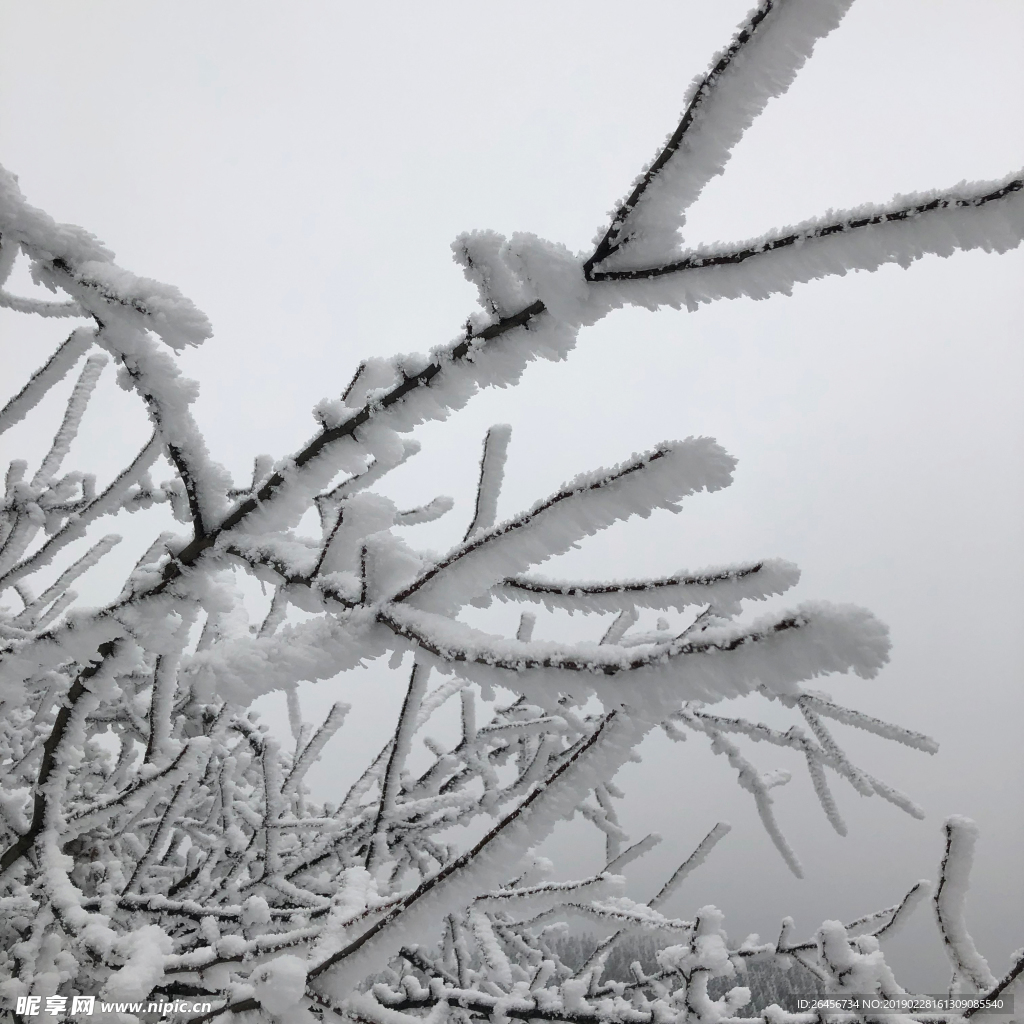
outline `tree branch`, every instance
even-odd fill
[[[642,176],[629,196],[615,211],[610,226],[583,268],[587,280],[605,279],[593,273],[593,268],[617,251],[626,239],[620,237],[623,226],[654,180],[680,148],[686,134],[693,124],[699,111],[736,57],[753,37],[759,27],[770,14],[774,6],[774,0],[762,0],[749,19],[739,30],[728,47],[714,66],[703,77],[677,127],[651,166]]]
[[[488,651],[482,653],[433,640],[410,620],[403,621],[395,616],[396,605],[386,605],[377,612],[376,620],[397,634],[411,640],[424,650],[447,662],[477,664],[513,672],[521,672],[527,669],[558,669],[568,671],[589,672],[611,676],[645,667],[676,656],[733,651],[748,643],[763,641],[777,634],[806,626],[810,621],[797,615],[781,619],[765,630],[744,632],[728,640],[718,641],[675,641],[655,646],[653,650],[602,661],[596,656],[588,658],[572,653],[540,655],[531,655],[530,644],[521,643],[522,652],[512,657]]]
[[[989,203],[996,202],[1024,189],[1024,178],[1016,178],[997,189],[976,197],[961,197],[948,193],[929,201],[867,216],[851,216],[764,240],[739,249],[716,252],[696,252],[672,263],[647,268],[627,270],[595,271],[587,279],[594,282],[647,280],[669,275],[710,267],[737,265],[753,258],[810,241],[858,231],[880,224],[905,222],[923,214],[939,210],[981,208]]]
[[[428,387],[435,378],[442,374],[447,363],[463,361],[480,342],[489,342],[525,324],[545,311],[544,303],[538,300],[519,312],[471,335],[449,349],[445,357],[429,364],[416,374],[408,376],[379,399],[365,405],[343,424],[323,431],[305,446],[291,461],[300,469],[319,455],[332,444],[344,438],[353,436],[358,428],[371,421],[379,412],[398,404],[411,393],[422,387]],[[243,501],[216,526],[209,528],[203,536],[194,538],[164,569],[162,581],[147,593],[160,593],[216,543],[221,535],[235,528],[263,504],[272,500],[287,482],[284,474],[277,470],[260,488],[254,496]]]
[[[452,861],[434,875],[424,880],[413,893],[403,899],[380,920],[342,949],[333,954],[308,972],[309,980],[317,978],[334,966],[354,953],[385,928],[392,924],[402,913],[425,896],[441,883],[476,860],[510,825],[540,799],[557,780],[596,743],[610,723],[617,717],[617,711],[613,710],[606,715],[591,735],[565,760],[512,811],[501,819],[468,851]]]
[[[42,758],[37,778],[34,785],[33,816],[29,829],[0,856],[0,878],[30,850],[45,827],[49,802],[46,785],[57,765],[57,754],[77,703],[88,691],[86,684],[99,670],[106,659],[112,655],[116,647],[116,641],[107,641],[98,647],[98,660],[91,662],[78,674],[57,714],[52,728],[43,745]]]

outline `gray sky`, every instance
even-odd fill
[[[864,604],[892,627],[893,661],[875,681],[835,678],[822,683],[839,701],[934,735],[942,745],[935,758],[837,730],[864,767],[914,797],[929,813],[923,822],[834,786],[851,833],[844,841],[830,832],[799,766],[756,746],[749,751],[759,767],[792,766],[795,781],[774,793],[781,823],[804,862],[808,879],[796,883],[762,835],[751,800],[695,737],[682,749],[657,740],[623,774],[629,828],[667,838],[632,874],[636,895],[648,894],[720,817],[735,830],[669,908],[682,916],[711,901],[723,908],[731,935],[773,934],[787,912],[807,934],[825,917],[849,918],[896,901],[918,877],[935,878],[945,814],[967,813],[983,828],[968,911],[977,942],[998,974],[1024,935],[1020,632],[1024,564],[1020,321],[1022,254],[971,253],[798,286],[793,297],[716,303],[694,314],[625,310],[585,332],[566,364],[533,364],[517,389],[484,393],[448,422],[420,429],[425,452],[390,480],[386,492],[408,505],[450,492],[458,509],[418,534],[426,546],[444,548],[461,534],[470,510],[480,439],[491,422],[514,424],[501,514],[513,512],[580,470],[614,462],[661,439],[709,433],[741,460],[731,489],[611,530],[544,571],[589,576],[638,575],[770,555],[796,560],[805,575],[785,604],[813,597]],[[568,2],[387,4],[101,1],[88,4],[2,1],[0,5],[0,162],[16,173],[30,202],[100,235],[129,270],[175,284],[212,318],[216,337],[182,362],[203,387],[196,411],[213,453],[243,481],[257,452],[285,455],[311,435],[313,402],[341,390],[360,357],[426,349],[455,335],[475,296],[450,259],[449,242],[462,229],[528,230],[580,250],[676,121],[686,85],[728,39],[748,2]],[[1024,6],[1007,0],[860,0],[781,100],[773,101],[689,216],[688,241],[741,239],[825,211],[911,191],[1000,176],[1022,164]],[[336,740],[320,783],[345,778],[391,726],[380,710],[397,700],[397,686],[378,668],[309,695],[311,714],[343,694],[372,697],[374,707]],[[108,476],[143,439],[139,415],[109,377],[78,450]],[[62,338],[61,327],[3,313],[1,402]],[[891,950],[914,985],[942,986],[941,952],[922,911],[916,927]],[[553,844],[572,870],[597,867],[599,843],[577,822]],[[542,622],[542,635],[594,635],[601,627],[576,620]],[[5,459],[43,442],[53,423],[20,430]]]

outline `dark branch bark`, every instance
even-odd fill
[[[503,478],[504,464],[509,436],[507,429],[492,427],[485,436],[481,460],[473,518],[463,538],[463,543],[467,542],[478,530],[490,528],[494,523],[494,509],[485,508],[487,485],[494,476],[499,489]]]
[[[98,660],[91,663],[82,670],[71,687],[64,702],[57,713],[51,732],[44,742],[42,759],[34,790],[33,817],[28,830],[6,850],[0,859],[0,876],[4,873],[29,851],[45,826],[48,804],[48,798],[45,787],[57,763],[57,753],[66,731],[77,702],[88,692],[86,682],[97,674],[104,660],[114,652],[116,641],[107,641],[98,647]]]
[[[723,55],[703,79],[674,133],[651,166],[642,177],[630,195],[614,214],[611,225],[592,255],[584,265],[584,274],[589,281],[598,279],[592,272],[594,266],[601,263],[619,249],[626,239],[619,238],[622,227],[653,181],[679,149],[686,134],[692,125],[699,109],[711,94],[720,79],[738,54],[754,35],[758,28],[771,12],[774,5],[773,0],[763,0],[761,5],[740,29]]]
[[[87,330],[80,328],[71,332],[69,336],[57,349],[45,364],[34,372],[19,392],[10,399],[0,410],[0,424],[7,420],[7,426],[12,426],[23,418],[31,407],[31,399],[26,404],[26,399],[40,384],[46,392],[62,378],[67,371],[67,365],[70,361],[78,359],[90,346],[94,340]]]
[[[51,260],[52,267],[56,270],[67,275],[77,284],[95,291],[107,302],[131,309],[147,317],[152,316],[152,311],[140,300],[136,298],[126,298],[118,294],[103,283],[86,277],[77,272],[68,260],[59,256]]]
[[[724,571],[713,575],[674,576],[616,584],[582,583],[573,583],[566,587],[523,576],[506,578],[501,585],[510,589],[538,595],[550,594],[554,596],[586,596],[593,595],[642,593],[675,586],[711,586],[718,583],[741,579],[759,572],[763,567],[763,561],[752,565]]]
[[[373,838],[384,829],[386,842],[387,817],[395,802],[400,781],[398,775],[416,727],[415,720],[426,684],[426,676],[430,670],[416,662],[413,666],[399,718],[391,742],[391,751],[381,784],[381,794],[366,856],[366,869],[371,869],[375,853]]]
[[[193,530],[196,538],[203,538],[206,532],[194,476],[190,471],[187,460],[179,447],[172,444],[167,444],[167,451],[184,485],[191,515],[193,524]]]
[[[985,990],[988,979],[982,972],[976,970],[961,958],[961,950],[951,934],[943,909],[943,893],[949,882],[948,871],[956,837],[955,827],[950,819],[945,824],[945,848],[940,866],[939,879],[932,900],[939,931],[949,960],[953,966],[955,978],[958,974],[975,986],[979,992]],[[970,937],[967,936],[968,945],[972,945]]]
[[[989,1000],[999,998],[1024,972],[1024,953],[1022,953],[1010,971],[989,991],[982,996],[977,997],[981,1000]],[[966,1019],[984,1010],[981,1006],[968,1008],[963,1015]]]
[[[773,624],[768,631],[757,633],[746,633],[725,642],[705,641],[672,642],[658,646],[654,653],[635,656],[622,663],[604,665],[571,656],[535,658],[524,657],[515,659],[470,654],[461,649],[440,646],[418,630],[391,617],[385,608],[377,613],[377,621],[386,626],[394,632],[414,642],[424,650],[448,662],[478,664],[515,672],[540,668],[555,668],[570,671],[590,672],[610,676],[644,667],[667,657],[707,653],[713,651],[729,652],[749,643],[762,641],[777,633],[807,625],[806,619],[790,617]]]
[[[400,403],[405,397],[419,388],[428,386],[444,369],[444,362],[438,361],[430,364],[418,373],[407,377],[375,403],[365,405],[343,424],[323,431],[293,458],[294,466],[301,468],[317,456],[332,443],[355,434],[357,429],[368,422],[380,411]],[[260,488],[256,494],[242,502],[218,525],[192,540],[165,568],[162,581],[146,593],[153,594],[161,592],[215,544],[220,536],[237,526],[263,503],[271,500],[287,480],[281,472],[275,472]],[[447,361],[456,362],[466,358],[479,341],[488,342],[528,322],[545,311],[545,305],[538,299],[526,308],[468,337],[451,349]]]
[[[672,263],[643,269],[612,271],[596,271],[587,275],[590,282],[644,280],[702,268],[738,264],[755,257],[811,240],[866,228],[874,225],[905,221],[922,214],[941,209],[954,208],[978,208],[1024,189],[1024,179],[1016,179],[991,193],[968,199],[945,196],[898,210],[836,222],[807,231],[780,236],[740,250],[702,255],[694,254]]]
[[[537,516],[547,511],[559,503],[585,493],[599,490],[632,474],[644,470],[652,463],[671,453],[669,449],[657,448],[646,460],[637,462],[588,486],[558,491],[538,506],[512,520],[502,524],[465,543],[448,557],[435,563],[411,584],[393,598],[395,602],[404,601],[433,578],[463,558],[497,538],[529,526]]]

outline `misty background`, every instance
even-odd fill
[[[767,942],[790,913],[803,939],[826,917],[847,920],[898,901],[918,878],[936,879],[945,815],[966,813],[982,827],[968,905],[970,930],[998,976],[1024,941],[1022,675],[1024,445],[1021,250],[1000,257],[974,252],[797,286],[793,297],[720,302],[695,312],[620,310],[584,332],[565,364],[533,363],[516,388],[484,392],[448,421],[419,428],[423,451],[379,488],[406,508],[451,493],[456,510],[407,536],[416,545],[443,550],[460,538],[471,515],[481,437],[497,421],[514,426],[499,516],[515,513],[579,471],[613,463],[662,439],[711,434],[740,460],[732,488],[609,530],[541,571],[600,580],[778,555],[801,565],[803,579],[779,604],[815,598],[866,605],[892,628],[892,663],[873,681],[834,676],[813,684],[849,706],[935,736],[942,749],[932,757],[836,725],[853,760],[922,804],[924,822],[832,781],[851,834],[843,840],[828,828],[800,762],[773,748],[741,743],[759,769],[791,768],[794,781],[773,793],[779,822],[804,864],[806,879],[794,880],[764,834],[749,796],[699,736],[677,746],[657,734],[615,780],[628,794],[620,819],[635,838],[656,830],[666,841],[628,870],[631,896],[647,898],[719,819],[735,828],[665,910],[684,918],[708,902],[723,908],[734,941],[756,930]],[[128,270],[176,285],[212,318],[216,336],[180,361],[203,388],[194,410],[213,454],[244,484],[256,453],[286,456],[313,434],[312,404],[343,389],[360,358],[426,349],[456,336],[476,297],[450,259],[449,242],[463,229],[528,230],[581,251],[677,120],[686,88],[747,12],[748,0],[600,2],[291,3],[0,0],[0,162],[17,174],[29,202],[101,236]],[[687,242],[743,239],[831,209],[1003,174],[1022,165],[1024,7],[1009,0],[859,0],[840,28],[824,40],[787,95],[772,102],[688,217]],[[407,677],[381,663],[302,691],[307,720],[342,698],[355,707],[312,778],[320,798],[342,793],[389,736]],[[110,478],[148,436],[142,412],[107,371],[68,464]],[[46,358],[70,326],[0,310],[0,405]],[[905,984],[940,991],[949,973],[926,906],[886,951]],[[165,520],[163,509],[117,522],[127,541],[79,588],[90,602],[107,600]],[[577,817],[543,846],[565,878],[601,868],[604,838]],[[0,456],[39,458],[58,423],[71,381],[4,440]],[[542,616],[537,637],[598,638],[605,620]],[[757,697],[716,707],[784,726],[795,720]],[[514,629],[514,607],[468,616],[493,629]],[[260,701],[267,722],[280,729],[282,699]],[[34,293],[23,271],[10,289]]]

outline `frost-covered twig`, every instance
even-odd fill
[[[626,605],[662,609],[677,608],[711,602],[728,607],[743,599],[757,599],[781,593],[796,583],[799,578],[799,570],[793,564],[778,560],[763,560],[752,564],[709,569],[696,573],[681,573],[661,578],[642,580],[622,580],[605,583],[548,579],[528,576],[509,577],[492,589],[491,594],[503,601],[522,600],[540,603],[549,608],[564,608],[568,610],[617,611]]]
[[[974,822],[962,816],[951,816],[945,821],[946,846],[933,899],[936,917],[946,952],[953,970],[951,993],[983,992],[996,986],[996,980],[985,959],[978,952],[966,926],[965,913],[966,896],[978,829]]]
[[[411,672],[408,687],[390,749],[389,757],[381,783],[381,795],[372,834],[367,853],[367,868],[371,866],[375,858],[387,858],[387,827],[389,815],[393,811],[402,770],[409,753],[421,702],[426,689],[430,669],[415,661]]]
[[[94,341],[95,333],[85,328],[77,328],[57,349],[44,366],[35,372],[21,390],[9,400],[0,412],[0,434],[19,422],[38,404],[53,385],[60,381]]]
[[[679,888],[686,877],[702,864],[713,849],[731,830],[731,825],[726,822],[719,822],[709,832],[694,851],[679,867],[651,900],[649,905],[655,909],[669,900]]]
[[[28,852],[45,827],[49,810],[52,806],[52,799],[47,790],[48,784],[59,763],[59,752],[77,703],[89,692],[88,682],[102,668],[103,660],[113,655],[116,645],[111,641],[100,646],[98,660],[88,665],[81,671],[71,687],[56,717],[52,728],[42,747],[42,755],[34,794],[32,820],[28,830],[6,849],[0,857],[0,879]]]
[[[624,228],[634,209],[679,150],[686,136],[724,76],[728,73],[736,58],[752,40],[777,3],[772,0],[762,0],[740,28],[727,48],[719,55],[708,72],[691,87],[692,95],[678,125],[655,160],[644,172],[627,198],[615,209],[610,226],[598,243],[592,255],[583,266],[588,279],[593,276],[593,268],[604,261],[630,240]]]
[[[479,530],[488,529],[495,523],[497,503],[503,478],[508,445],[511,437],[511,427],[506,424],[499,424],[490,428],[485,438],[482,452],[474,516],[463,538],[463,543],[471,539]]]
[[[921,883],[898,904],[845,925],[826,923],[811,941],[729,944],[720,913],[704,906],[689,921],[665,918],[657,908],[726,830],[719,824],[647,907],[622,896],[619,871],[658,842],[654,835],[631,845],[618,812],[614,775],[654,727],[682,739],[677,723],[705,734],[731,762],[788,863],[797,865],[772,816],[770,790],[789,776],[756,771],[739,744],[759,740],[800,752],[832,827],[845,831],[825,769],[918,815],[910,799],[851,763],[825,724],[826,718],[932,753],[933,741],[801,689],[830,671],[874,676],[889,655],[886,629],[862,609],[813,603],[748,622],[743,603],[782,594],[799,579],[794,565],[769,559],[641,578],[594,582],[540,578],[536,566],[613,524],[728,485],[734,460],[709,438],[672,442],[573,480],[520,515],[495,523],[507,428],[492,428],[484,448],[474,514],[464,540],[443,556],[412,549],[401,528],[436,519],[454,504],[439,497],[405,511],[371,488],[420,450],[408,432],[463,406],[480,387],[515,382],[531,359],[565,357],[580,331],[622,304],[695,306],[720,297],[784,293],[797,281],[967,248],[1010,249],[1024,236],[1020,176],[821,217],[744,244],[678,250],[682,217],[771,96],[779,95],[849,5],[845,0],[762,0],[690,93],[681,124],[620,206],[588,262],[534,236],[471,232],[457,239],[454,254],[481,296],[460,337],[425,354],[364,359],[347,388],[315,406],[316,435],[287,458],[255,457],[251,481],[237,486],[209,454],[190,409],[197,393],[170,355],[209,336],[208,321],[178,290],[125,272],[93,237],[30,207],[7,172],[0,172],[0,280],[23,252],[37,281],[63,295],[55,303],[0,299],[28,315],[89,317],[0,412],[0,431],[22,420],[94,344],[112,357],[154,426],[153,438],[97,498],[94,476],[77,469],[59,476],[104,356],[89,356],[49,453],[35,475],[23,459],[11,462],[0,507],[0,585],[11,590],[16,610],[0,609],[0,939],[0,992],[15,999],[56,990],[145,998],[197,994],[216,1006],[200,1020],[246,1012],[267,1021],[307,1007],[374,1024],[442,1024],[447,1015],[607,1024],[736,1020],[743,988],[711,1000],[706,981],[745,962],[797,959],[825,983],[842,985],[845,965],[869,966],[878,991],[894,991],[878,946],[924,897]],[[395,733],[349,787],[314,796],[302,782],[346,714],[337,703],[317,731],[304,721],[296,689],[390,654],[395,668],[411,650],[416,664]],[[162,533],[135,564],[114,602],[82,609],[68,586],[110,552],[115,540],[88,534],[100,518],[166,503],[191,536]],[[560,954],[554,922],[571,915],[664,938],[656,971],[604,978],[611,939],[578,968]],[[604,833],[606,871],[585,880],[557,883],[532,848],[561,820],[580,811]],[[962,984],[1002,992],[1018,975],[992,980],[962,926],[958,841],[952,831],[935,907]],[[512,637],[469,627],[462,609],[498,599],[616,620],[595,623],[589,642],[543,639],[559,620],[523,612]],[[707,705],[756,692],[803,716],[814,735],[711,712]],[[286,694],[288,736],[260,724],[249,703],[276,690]],[[438,711],[458,694],[462,730],[449,744],[428,733]],[[275,588],[253,622],[237,575]],[[636,629],[641,608],[686,614]],[[164,455],[174,476],[156,487],[148,469]],[[770,1024],[810,1024],[810,1016],[771,1010]],[[304,514],[317,510],[317,534],[302,534]],[[433,667],[446,678],[428,694],[425,677]]]

